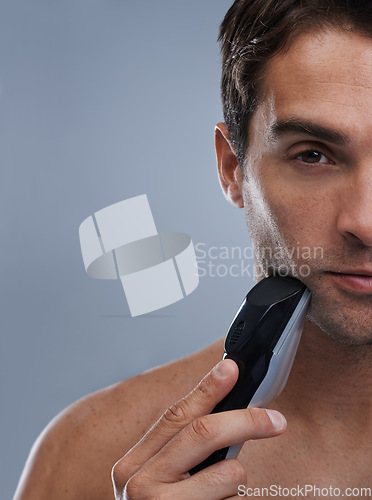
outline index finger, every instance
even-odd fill
[[[223,399],[231,390],[237,381],[239,370],[235,362],[229,359],[225,359],[218,363],[200,382],[189,394],[166,410],[164,414],[159,419],[144,436],[123,458],[127,467],[130,466],[133,474],[147,461],[157,453],[182,429],[197,418],[203,415],[210,413],[219,401]]]

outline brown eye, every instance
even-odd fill
[[[323,154],[320,152],[316,150],[307,150],[297,156],[298,159],[306,163],[312,163],[310,164],[319,163],[327,163],[328,161],[327,157]]]

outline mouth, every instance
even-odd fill
[[[349,291],[359,294],[372,294],[372,271],[366,270],[360,269],[362,270],[350,270],[339,272],[329,271],[328,274],[335,283],[342,288]]]

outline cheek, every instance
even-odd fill
[[[322,245],[325,247],[331,244],[334,224],[336,218],[335,213],[336,204],[326,192],[308,192],[304,193],[294,186],[283,185],[278,178],[271,177],[270,179],[249,179],[244,190],[247,221],[253,242],[258,245],[267,244],[284,247],[299,246],[309,247]]]
[[[246,219],[253,244],[261,245],[269,239],[272,239],[277,230],[275,221],[276,217],[268,202],[268,197],[266,191],[262,188],[262,184],[252,176],[244,183],[243,195]]]
[[[324,245],[331,235],[331,219],[329,216],[328,200],[323,197],[315,196],[310,197],[298,195],[293,192],[278,192],[277,194],[270,197],[268,204],[273,217],[275,218],[277,228],[284,240],[294,245],[308,246],[317,245],[322,242]]]

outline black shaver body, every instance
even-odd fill
[[[261,281],[250,290],[233,320],[226,337],[224,358],[234,359],[240,369],[238,379],[234,387],[226,397],[214,407],[213,413],[250,407],[266,407],[279,396],[287,381],[301,336],[306,314],[310,300],[310,292],[304,284],[295,278],[289,277],[271,276]],[[217,450],[200,464],[189,471],[191,475],[223,459],[236,457],[240,451],[243,443]]]

